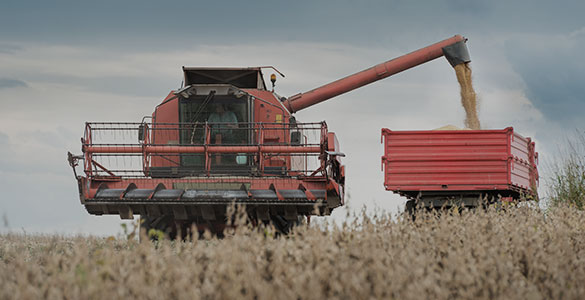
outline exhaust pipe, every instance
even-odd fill
[[[466,45],[466,39],[461,41],[460,41],[444,47],[442,49],[444,55],[453,68],[457,65],[464,63],[468,63],[471,61],[467,46]]]

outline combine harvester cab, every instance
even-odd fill
[[[397,131],[382,128],[382,135],[384,147],[384,154],[382,161],[385,177],[384,182],[385,188],[408,198],[406,209],[411,210],[416,206],[422,206],[430,209],[455,206],[472,207],[503,201],[537,200],[538,170],[537,172],[538,155],[533,141],[514,132],[512,126],[501,130],[443,130]]]
[[[145,227],[166,230],[182,225],[186,231],[192,224],[220,232],[226,221],[226,208],[233,204],[244,204],[252,222],[272,222],[284,232],[301,217],[317,214],[326,215],[344,202],[344,168],[340,162],[339,146],[334,133],[328,131],[326,123],[297,123],[274,93],[266,90],[260,68],[231,69],[201,68],[184,68],[185,87],[169,94],[155,109],[153,114],[139,123],[87,123],[82,141],[83,156],[69,155],[69,161],[75,172],[78,160],[83,159],[83,176],[76,175],[81,202],[91,215],[115,214],[126,220],[140,214]]]

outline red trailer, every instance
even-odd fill
[[[508,199],[516,199],[535,198],[538,181],[537,163],[538,155],[530,138],[526,138],[514,132],[512,126],[501,130],[437,130],[415,131],[394,131],[387,129],[381,129],[384,140],[384,154],[382,161],[385,177],[384,184],[386,189],[409,198],[409,205],[420,204],[426,207],[439,207],[459,203],[466,206],[477,206],[480,198],[498,199],[502,197]]]

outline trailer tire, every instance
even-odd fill
[[[405,205],[405,209],[404,211],[412,220],[413,222],[415,219],[416,200],[408,200]]]

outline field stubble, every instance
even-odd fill
[[[420,217],[414,222],[402,217],[392,218],[388,216],[362,217],[359,222],[347,222],[337,227],[327,224],[301,226],[288,236],[274,238],[272,231],[241,227],[221,240],[212,238],[189,241],[140,242],[118,238],[39,236],[16,234],[0,235],[0,298],[5,299],[49,298],[89,299],[133,298],[148,299],[220,299],[233,298],[256,299],[315,299],[338,298],[347,299],[394,298],[399,299],[444,298],[492,298],[539,299],[580,298],[585,294],[585,228],[583,212],[566,208],[556,208],[544,213],[536,209],[524,207],[498,211],[445,214],[440,217]]]

